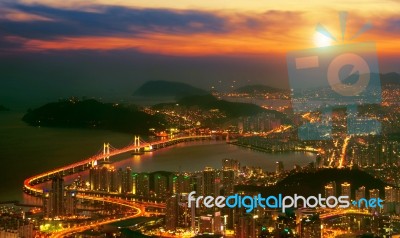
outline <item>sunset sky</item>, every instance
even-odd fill
[[[329,45],[373,41],[377,46],[381,72],[400,72],[400,0],[369,0],[333,1],[316,4],[315,1],[275,1],[259,0],[205,1],[185,0],[166,1],[160,0],[94,0],[90,1],[78,0],[61,1],[45,0],[1,0],[0,5],[0,69],[3,73],[1,81],[6,96],[0,96],[0,100],[7,100],[13,95],[24,90],[20,85],[24,84],[32,86],[41,85],[51,89],[42,92],[63,96],[73,93],[77,95],[94,95],[104,91],[126,89],[132,91],[141,83],[150,79],[159,79],[187,82],[207,89],[220,80],[228,84],[234,80],[242,84],[252,82],[287,88],[287,75],[285,63],[285,54],[292,50],[319,47],[322,41]],[[336,38],[337,42],[327,40],[315,33],[315,27],[319,23],[326,27]],[[338,11],[348,11],[345,39],[341,41]],[[354,40],[349,40],[367,22],[372,23],[373,28]]]

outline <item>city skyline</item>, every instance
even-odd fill
[[[392,237],[400,234],[400,21],[398,0],[341,0],[322,3],[290,0],[279,2],[264,0],[201,1],[123,0],[0,0],[0,160],[3,164],[0,179],[0,237],[19,238],[126,237],[160,237],[295,238]]]

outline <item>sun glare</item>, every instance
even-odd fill
[[[332,40],[326,36],[318,32],[315,32],[313,42],[314,40],[314,44],[318,47],[323,47],[330,46],[332,44]]]

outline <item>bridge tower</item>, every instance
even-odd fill
[[[135,147],[135,152],[138,153],[140,152],[140,137],[138,136],[134,136],[134,145],[136,148]]]
[[[109,161],[110,148],[110,144],[108,143],[104,143],[103,146],[103,155],[104,161],[108,161],[107,162]]]

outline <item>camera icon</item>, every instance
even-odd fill
[[[332,138],[332,110],[339,107],[347,109],[347,135],[357,135],[380,134],[381,130],[381,124],[373,117],[360,117],[358,114],[358,109],[360,105],[381,103],[381,88],[378,63],[375,44],[371,42],[364,42],[366,43],[346,44],[304,50],[288,52],[287,57],[287,64],[292,97],[292,106],[295,113],[319,112],[321,116],[317,122],[308,122],[300,126],[298,130],[299,139],[304,140],[327,140]]]

